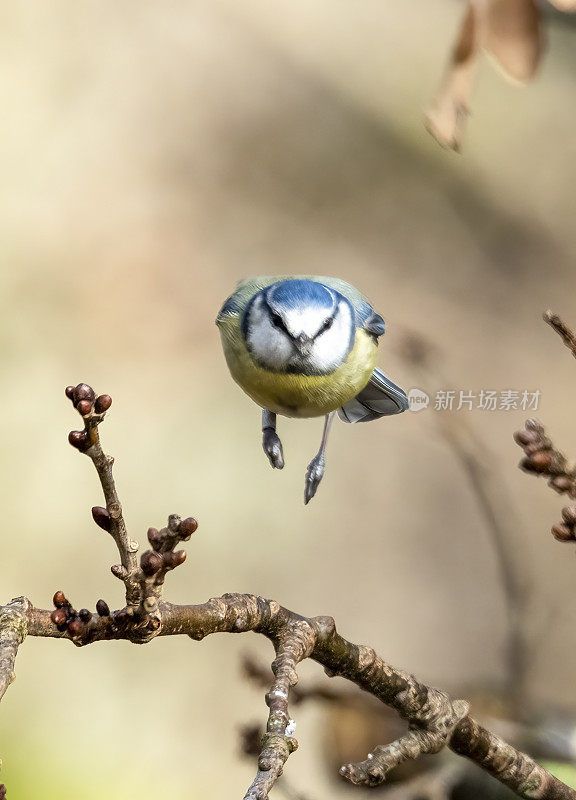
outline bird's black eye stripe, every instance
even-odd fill
[[[285,326],[281,316],[275,312],[271,311],[270,314],[271,320],[274,326],[282,330],[285,330]]]

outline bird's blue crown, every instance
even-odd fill
[[[334,293],[323,284],[307,279],[290,279],[273,284],[264,290],[265,297],[268,305],[276,310],[290,310],[305,306],[323,309],[328,313],[334,309],[336,299]]]

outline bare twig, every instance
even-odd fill
[[[543,316],[544,320],[560,335],[564,343],[570,350],[573,356],[576,357],[576,336],[566,323],[556,314],[549,310],[547,310]]]
[[[113,476],[113,457],[104,454],[101,446],[98,428],[112,402],[110,395],[101,395],[97,397],[93,389],[86,384],[81,383],[76,386],[66,387],[66,394],[84,420],[84,431],[72,431],[69,435],[70,444],[90,457],[97,471],[105,498],[106,508],[94,507],[93,512],[96,522],[110,533],[116,544],[120,555],[121,564],[112,568],[113,574],[124,582],[126,590],[126,601],[128,606],[136,606],[140,598],[136,575],[137,567],[136,553],[139,545],[129,538]]]
[[[264,734],[262,727],[259,724],[251,723],[241,726],[240,731],[241,753],[245,756],[252,758],[258,758],[260,754],[261,741]],[[309,800],[308,796],[301,793],[288,781],[283,774],[278,779],[276,786],[280,788],[287,800]]]
[[[576,499],[576,465],[570,463],[564,453],[555,447],[546,433],[544,426],[537,420],[530,419],[525,422],[525,428],[516,432],[513,438],[522,448],[525,455],[519,465],[524,471],[547,478],[549,486],[560,494],[566,494],[572,499]],[[562,521],[552,526],[552,533],[559,542],[576,542],[576,505],[571,505],[562,509]],[[548,310],[544,313],[543,318],[560,336],[572,354],[576,358],[576,336],[570,327],[557,315]]]
[[[271,688],[266,697],[266,702],[270,709],[266,732],[262,739],[262,749],[258,762],[258,770],[256,778],[246,794],[244,800],[265,800],[274,783],[282,773],[283,767],[288,757],[297,747],[297,742],[291,735],[295,726],[288,713],[288,696],[290,688],[296,684],[298,680],[296,669],[297,664],[310,655],[314,644],[314,638],[311,634],[310,624],[304,620],[295,620],[288,625],[278,638],[277,655],[272,665],[272,669],[275,677]]]
[[[148,539],[153,549],[146,552],[141,556],[138,577],[141,591],[139,611],[142,617],[156,620],[159,626],[158,605],[162,597],[163,587],[166,573],[184,563],[186,556],[185,550],[174,551],[174,547],[181,541],[188,541],[197,528],[197,521],[191,517],[182,520],[179,515],[174,514],[169,517],[167,527],[160,530],[153,528],[148,529]]]
[[[364,762],[342,766],[342,775],[354,783],[374,785],[383,781],[389,769],[402,761],[448,747],[475,762],[526,800],[576,800],[576,793],[528,757],[482,727],[468,715],[468,703],[450,698],[446,693],[418,682],[415,678],[387,664],[371,648],[351,643],[338,633],[332,617],[305,618],[272,601],[248,594],[227,594],[198,605],[172,605],[162,598],[161,588],[166,570],[182,563],[183,557],[173,550],[176,543],[189,537],[197,525],[191,518],[183,521],[173,515],[163,531],[148,531],[153,550],[143,554],[139,569],[135,564],[135,550],[126,544],[130,542],[118,508],[114,517],[108,507],[118,501],[107,470],[110,465],[100,453],[96,430],[103,416],[94,395],[75,401],[79,411],[87,420],[85,431],[72,438],[72,444],[91,457],[104,480],[108,516],[116,521],[114,537],[127,564],[123,578],[127,589],[127,606],[111,614],[106,602],[99,600],[96,615],[84,608],[77,612],[61,591],[54,595],[55,611],[34,608],[24,597],[0,608],[0,679],[4,687],[11,681],[16,650],[25,635],[67,639],[79,647],[101,640],[124,639],[141,645],[157,636],[184,635],[198,641],[213,633],[257,632],[270,640],[275,648],[274,679],[266,698],[270,710],[267,727],[262,741],[256,778],[245,796],[245,800],[265,800],[297,745],[288,711],[289,691],[297,682],[296,666],[307,657],[322,665],[329,676],[342,676],[396,711],[408,722],[409,732],[390,745],[376,747]],[[109,523],[100,511],[95,516],[103,528]],[[85,401],[93,405],[93,410],[80,404]]]
[[[389,771],[409,759],[415,759],[424,754],[432,754],[440,752],[450,740],[456,726],[467,715],[469,708],[468,704],[461,700],[451,701],[447,694],[439,690],[427,688],[425,701],[416,694],[419,690],[418,684],[414,683],[401,692],[401,704],[394,706],[400,715],[407,719],[410,725],[409,731],[391,744],[377,746],[364,762],[343,766],[340,773],[353,783],[372,786],[382,783]]]

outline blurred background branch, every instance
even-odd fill
[[[528,633],[528,616],[531,610],[529,600],[530,575],[532,567],[527,558],[518,533],[520,522],[511,504],[505,479],[495,467],[496,459],[485,439],[480,437],[467,417],[455,414],[448,410],[439,410],[434,418],[441,436],[454,454],[477,501],[479,511],[496,558],[499,572],[498,577],[505,599],[505,608],[508,619],[505,683],[502,688],[511,718],[519,722],[530,715],[527,678],[531,662],[531,656]],[[412,376],[424,385],[442,385],[448,391],[455,391],[455,385],[442,373],[439,351],[423,337],[415,333],[405,333],[397,344],[402,358],[409,365]]]
[[[470,759],[525,800],[575,800],[576,792],[534,761],[469,716],[469,702],[452,699],[444,692],[418,682],[415,678],[386,664],[371,647],[353,645],[338,633],[333,618],[325,616],[307,618],[283,608],[276,602],[251,595],[227,594],[196,606],[171,605],[162,598],[165,573],[185,562],[185,552],[173,550],[177,542],[189,539],[196,529],[196,521],[171,515],[166,529],[149,529],[148,538],[153,549],[142,552],[139,569],[136,560],[138,545],[128,535],[111,471],[113,459],[103,453],[98,429],[111,405],[110,395],[98,395],[86,383],[65,389],[84,423],[84,431],[72,431],[68,442],[91,459],[96,469],[107,504],[104,513],[92,514],[96,522],[113,536],[125,564],[112,571],[125,582],[127,607],[110,614],[108,606],[100,600],[95,615],[85,608],[77,612],[61,590],[55,593],[53,613],[36,608],[24,597],[0,607],[0,700],[13,676],[16,651],[26,636],[68,639],[80,647],[102,640],[123,639],[143,645],[158,636],[185,635],[199,641],[211,633],[253,631],[264,635],[273,643],[276,655],[272,665],[273,678],[265,699],[269,709],[268,721],[260,742],[257,774],[245,796],[245,800],[265,800],[283,772],[286,760],[299,746],[293,735],[296,723],[290,718],[288,701],[291,688],[298,682],[297,668],[308,657],[322,665],[329,677],[342,676],[396,711],[409,726],[394,741],[374,746],[363,761],[342,765],[339,773],[353,784],[371,787],[381,785],[390,771],[423,755],[435,755],[447,748]],[[248,662],[245,668],[253,678],[262,679],[260,669]],[[430,789],[440,786],[444,793],[452,786],[443,779],[439,784],[430,778]],[[6,787],[2,783],[0,793],[6,796]],[[309,690],[308,697],[320,694]]]

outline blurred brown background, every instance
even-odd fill
[[[321,422],[280,421],[288,467],[273,473],[260,449],[259,412],[229,379],[213,318],[239,277],[261,273],[323,273],[347,278],[367,294],[389,323],[379,363],[407,389],[420,385],[396,350],[406,328],[419,331],[441,348],[444,372],[461,389],[541,389],[540,416],[566,448],[576,439],[573,409],[574,363],[539,315],[549,305],[574,323],[575,29],[558,17],[549,26],[549,51],[539,78],[529,89],[514,89],[484,63],[462,157],[442,151],[422,128],[422,112],[438,83],[463,7],[454,0],[408,3],[404,0],[297,0],[79,1],[73,4],[37,1],[2,5],[0,89],[2,100],[1,287],[3,548],[1,570],[3,600],[24,593],[44,608],[59,587],[81,608],[104,596],[116,608],[122,603],[119,583],[108,572],[115,556],[111,541],[90,522],[90,507],[101,500],[91,465],[66,444],[66,433],[77,424],[63,387],[84,379],[115,398],[103,432],[105,448],[116,457],[116,474],[132,534],[142,541],[149,525],[160,526],[169,512],[197,515],[201,527],[188,547],[188,564],[167,582],[171,601],[199,602],[228,590],[261,593],[305,614],[332,613],[345,636],[374,645],[386,659],[444,687],[500,679],[507,620],[494,554],[469,484],[437,431],[433,410],[333,431],[326,479],[309,508],[302,505],[304,471],[320,440]],[[15,797],[72,798],[204,798],[239,797],[252,778],[253,765],[237,757],[237,727],[266,713],[264,701],[238,674],[239,657],[248,647],[269,660],[269,647],[255,637],[212,637],[200,644],[178,639],[156,641],[145,649],[117,643],[77,650],[60,642],[28,640],[17,661],[18,680],[1,705],[0,742],[6,783]],[[530,669],[531,700],[576,711],[574,553],[547,535],[564,501],[515,468],[520,454],[511,437],[526,413],[463,411],[489,447],[518,520],[517,549],[531,587],[531,632],[537,641]],[[319,711],[303,707],[298,718],[299,750],[288,773],[316,799],[334,794],[318,758]],[[320,677],[313,665],[305,665],[303,675]]]

